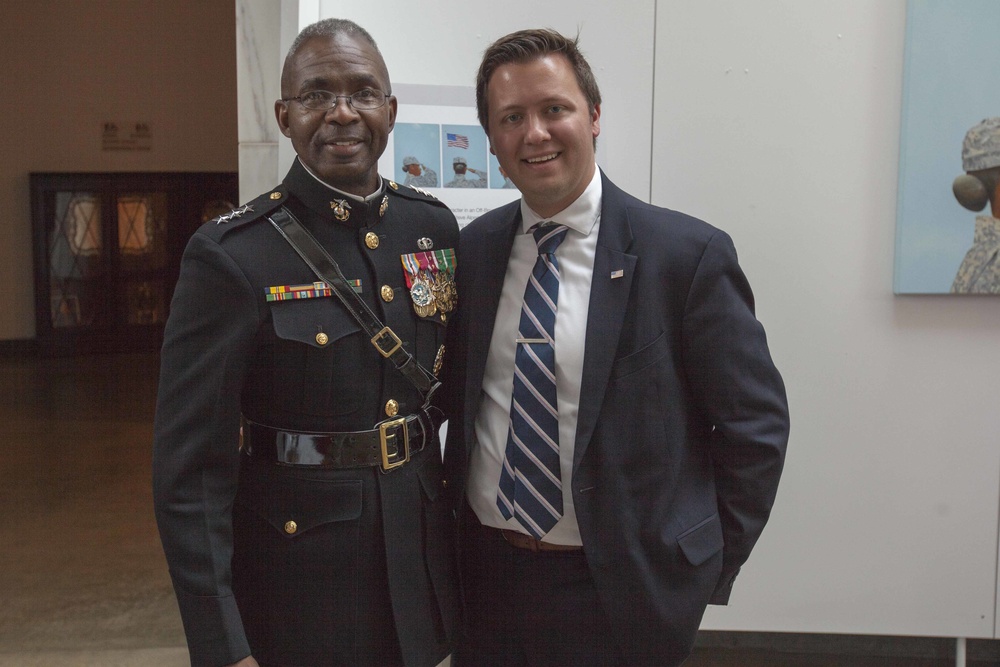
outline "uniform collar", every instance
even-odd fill
[[[381,217],[379,211],[385,192],[385,183],[380,175],[377,189],[370,195],[363,197],[356,196],[333,187],[322,181],[311,172],[296,158],[284,181],[289,191],[308,208],[325,220],[355,228],[371,226],[377,223]],[[350,212],[347,220],[338,220],[334,213],[338,205]]]

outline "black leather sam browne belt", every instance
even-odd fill
[[[405,464],[431,441],[440,421],[432,418],[431,411],[438,412],[432,407],[409,416],[385,421],[372,430],[349,432],[311,432],[289,431],[265,426],[243,418],[241,422],[241,449],[246,455],[290,466],[307,466],[342,469],[378,466],[384,473]]]

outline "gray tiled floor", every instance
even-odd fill
[[[182,647],[169,648],[102,650],[24,651],[8,653],[0,653],[0,667],[187,667],[189,663],[187,649]]]
[[[2,481],[0,494],[0,665],[187,665],[183,634],[151,511],[150,470],[151,421],[155,391],[156,360],[148,354],[68,359],[0,360],[0,466]]]

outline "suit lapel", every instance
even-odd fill
[[[485,232],[481,244],[476,244],[472,257],[461,256],[459,261],[471,261],[473,266],[481,267],[466,274],[473,277],[469,282],[470,306],[464,315],[468,332],[467,339],[470,343],[467,358],[465,397],[465,421],[466,433],[471,433],[479,403],[486,363],[507,266],[516,231],[521,222],[520,207],[518,200],[509,215],[505,216],[491,229]]]
[[[601,219],[593,273],[587,325],[582,381],[574,457],[574,470],[578,467],[592,436],[607,387],[629,301],[629,295],[638,257],[626,252],[632,244],[632,233],[623,192],[613,185],[602,172],[602,202]]]

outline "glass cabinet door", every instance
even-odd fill
[[[90,326],[101,319],[101,279],[104,272],[103,249],[103,207],[100,195],[92,191],[58,191],[53,194],[53,201],[48,250],[51,320],[54,328]]]
[[[164,192],[124,193],[116,198],[116,225],[117,237],[116,258],[121,279],[118,303],[124,311],[123,320],[131,325],[164,324],[166,319],[166,287],[162,273],[168,263],[168,250],[166,242],[167,220],[167,196]]]
[[[31,187],[35,244],[36,334],[41,351],[55,353],[148,349],[158,349],[185,243],[210,211],[217,215],[233,209],[238,186],[235,173],[171,173],[69,174],[31,174]]]

